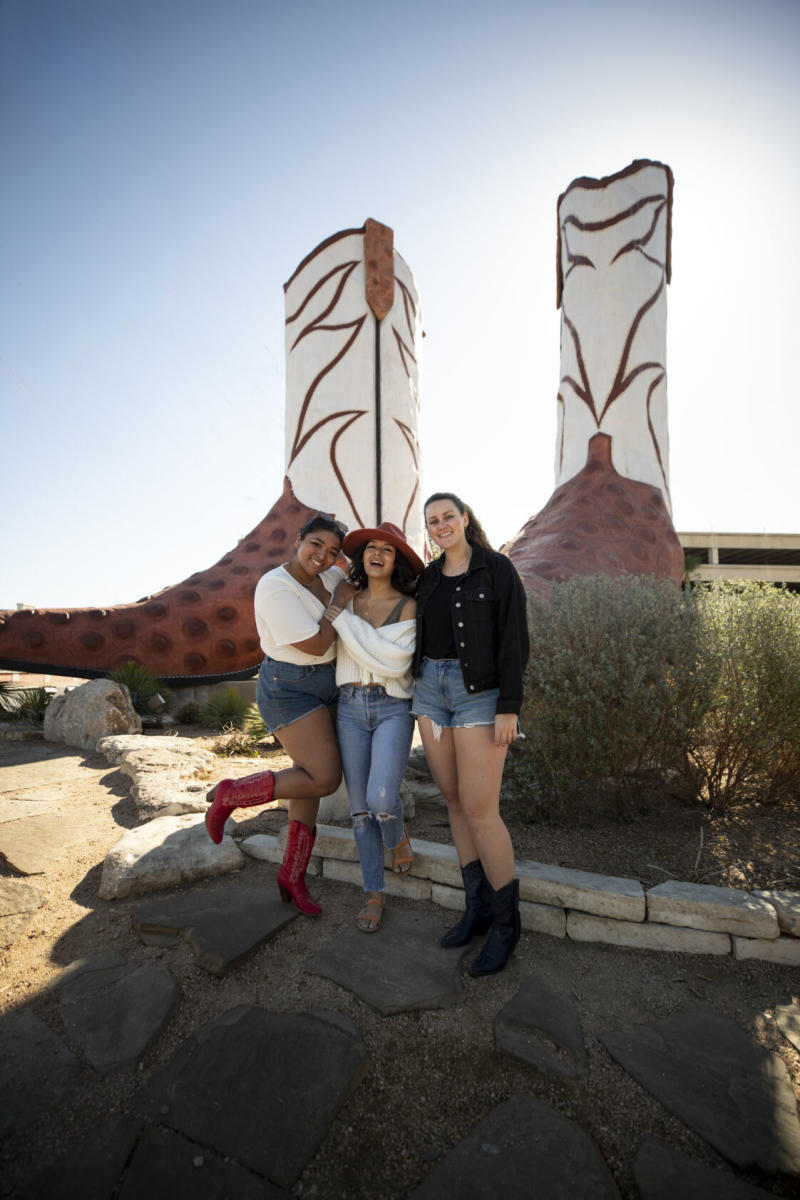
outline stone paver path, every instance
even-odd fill
[[[530,1064],[541,1071],[568,1078],[584,1077],[588,1071],[588,1062],[578,1014],[572,997],[563,995],[552,988],[540,972],[535,972],[523,982],[514,998],[498,1014],[494,1021],[495,1048]]]
[[[46,902],[46,895],[33,885],[23,881],[7,878],[0,878],[0,949],[4,949],[12,945],[24,932],[29,925],[35,912]]]
[[[366,1049],[354,1024],[343,1014],[271,1013],[254,1006],[244,1005],[225,1013],[192,1034],[181,1046],[167,1066],[151,1079],[146,1089],[146,1114],[201,1144],[231,1157],[279,1186],[290,1188],[322,1139],[348,1089],[355,1084],[366,1063]]]
[[[195,953],[199,966],[219,977],[243,962],[298,915],[293,905],[282,903],[277,894],[261,887],[228,891],[216,889],[193,890],[185,895],[171,896],[138,904],[132,910],[133,925],[145,945],[172,945],[181,940],[185,941]]]
[[[421,1186],[411,1193],[411,1200],[441,1200],[442,1196],[463,1200],[494,1200],[497,1196],[509,1200],[528,1200],[535,1195],[551,1200],[618,1200],[619,1193],[612,1176],[596,1144],[578,1125],[546,1104],[527,1095],[515,1095],[495,1108],[428,1175]]]
[[[634,1175],[642,1200],[764,1200],[770,1194],[736,1178],[728,1171],[712,1168],[661,1142],[654,1139],[643,1142],[634,1161]]]
[[[445,927],[442,922],[418,912],[394,909],[386,914],[379,934],[365,934],[352,923],[307,961],[305,969],[311,973],[325,976],[363,999],[385,1015],[413,1009],[438,1008],[458,1002],[463,993],[459,964],[465,950],[445,950],[438,944]]]
[[[68,1104],[78,1081],[90,1076],[104,1086],[120,1072],[135,1072],[146,1050],[173,1036],[174,1052],[139,1088],[120,1089],[122,1108],[82,1131],[57,1162],[13,1192],[14,1200],[128,1200],[136,1198],[274,1200],[291,1190],[318,1149],[346,1098],[372,1068],[359,1025],[359,999],[379,1013],[390,1029],[400,1013],[420,1012],[439,1020],[438,1008],[469,1004],[465,963],[476,949],[443,950],[438,941],[450,917],[432,908],[390,906],[379,935],[364,935],[351,920],[340,932],[321,932],[302,969],[329,981],[349,1011],[272,1011],[236,1000],[210,1022],[176,1036],[178,992],[169,958],[191,948],[198,966],[220,978],[220,994],[236,995],[236,969],[268,942],[292,944],[296,911],[263,887],[232,886],[228,881],[213,888],[198,887],[130,901],[130,915],[146,956],[136,962],[98,942],[96,956],[74,962],[54,980],[47,1023],[25,1007],[0,1018],[0,1139],[31,1128]],[[511,971],[519,971],[519,988],[494,1013],[494,1052],[536,1090],[544,1080],[591,1106],[599,1040],[620,1066],[690,1130],[740,1170],[758,1169],[765,1189],[778,1176],[777,1192],[752,1186],[723,1165],[710,1166],[643,1132],[632,1170],[641,1200],[753,1200],[770,1195],[800,1195],[800,1123],[795,1096],[783,1061],[711,1006],[690,1004],[665,1019],[615,1026],[612,1002],[588,1007],[549,977],[523,945]],[[433,1165],[411,1193],[418,1200],[440,1197],[569,1200],[613,1200],[620,1192],[600,1149],[578,1120],[523,1090],[496,1105]],[[11,945],[46,898],[48,838],[42,838],[40,889],[18,879],[0,879],[0,939]],[[800,1008],[791,982],[774,1008],[775,1024],[788,1043],[800,1050]],[[44,814],[26,806],[24,815],[1,826],[8,848],[24,823],[39,832]],[[575,881],[543,866],[528,886],[563,889]],[[642,906],[639,896],[616,886],[594,904]],[[736,987],[736,967],[715,982],[721,1004]],[[47,786],[57,786],[58,756],[43,755]],[[199,818],[176,817],[171,820],[192,840]],[[687,903],[680,889],[664,889],[662,902]],[[48,815],[57,842],[67,828],[56,814]],[[583,1035],[587,1009],[595,1020],[592,1039]],[[17,862],[33,851],[17,838]],[[579,991],[589,996],[597,982],[589,977]]]
[[[54,861],[67,853],[70,845],[80,841],[84,835],[84,823],[80,817],[63,816],[52,813],[32,815],[0,824],[0,855],[15,871],[27,876],[44,874]]]
[[[80,1061],[49,1026],[30,1011],[21,1010],[4,1016],[0,1022],[0,1139],[38,1121],[54,1106],[66,1100],[75,1077],[81,1069]]]
[[[776,1023],[783,1034],[797,1050],[800,1050],[800,1003],[796,1001],[790,1002],[776,1006],[775,1015]]]
[[[735,1165],[743,1168],[757,1166],[766,1171],[800,1175],[800,1123],[793,1089],[784,1062],[748,1037],[739,1027],[707,1006],[700,1006],[661,1020],[606,1033],[602,1039],[612,1056],[641,1084]]]
[[[112,952],[81,961],[68,968],[54,986],[59,995],[59,1012],[65,1028],[80,1047],[94,1070],[101,1076],[136,1064],[165,1028],[178,1002],[178,986],[169,968],[157,963],[135,964]]]

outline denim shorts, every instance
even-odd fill
[[[411,712],[416,716],[429,717],[438,727],[449,728],[494,725],[499,689],[495,688],[469,694],[464,686],[460,662],[456,659],[435,659],[423,658],[419,676],[415,680]]]
[[[266,656],[259,671],[256,694],[257,705],[261,716],[268,730],[273,733],[321,708],[330,708],[336,704],[335,662],[316,664],[297,664],[280,661]]]

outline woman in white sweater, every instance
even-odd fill
[[[338,637],[336,680],[338,687],[337,733],[367,900],[357,917],[357,926],[366,933],[379,930],[385,901],[384,847],[392,852],[392,869],[397,873],[407,873],[414,858],[403,825],[400,786],[410,751],[414,722],[410,711],[412,689],[411,662],[415,645],[416,603],[413,598],[414,582],[424,565],[395,525],[387,521],[375,528],[355,530],[345,537],[342,549],[351,560],[352,600],[332,621]]]

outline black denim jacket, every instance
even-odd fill
[[[451,613],[454,637],[465,687],[471,693],[499,687],[497,713],[520,713],[523,693],[523,673],[529,653],[526,594],[516,569],[504,554],[474,546],[466,577],[453,594]],[[412,673],[418,676],[422,659],[422,632],[427,601],[439,585],[444,559],[443,555],[424,569],[417,586],[417,634]]]

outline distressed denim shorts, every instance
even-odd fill
[[[436,725],[443,728],[457,728],[488,725],[494,725],[499,689],[495,688],[469,694],[464,685],[460,664],[457,659],[435,659],[423,658],[420,673],[415,681],[412,703],[412,714],[427,717]]]
[[[259,671],[256,694],[257,705],[261,716],[268,730],[273,733],[321,708],[330,708],[336,704],[335,662],[316,664],[297,664],[280,661],[266,656]]]

